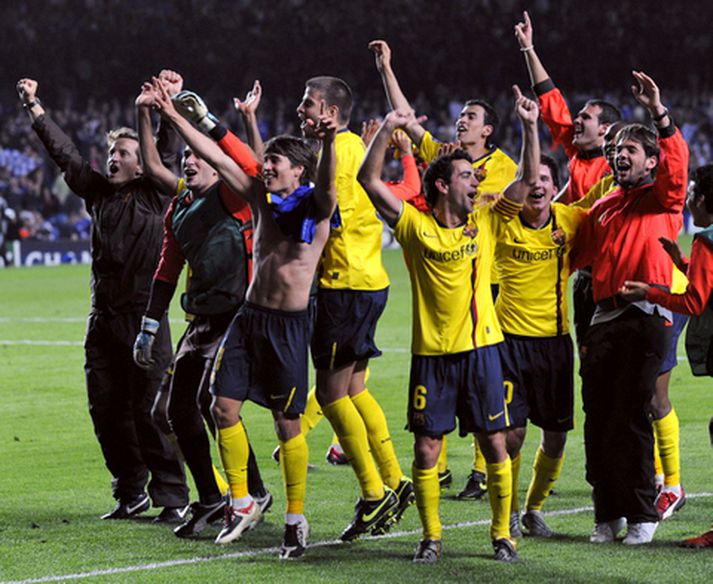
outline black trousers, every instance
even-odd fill
[[[213,362],[221,340],[233,317],[232,313],[210,316],[195,316],[180,341],[176,353],[172,374],[168,382],[168,387],[163,387],[161,391],[168,391],[167,407],[170,424],[176,436],[183,455],[195,482],[201,504],[212,504],[220,500],[221,496],[213,471],[210,442],[204,423],[204,419],[214,439],[216,432],[211,412],[212,395],[208,391]],[[248,464],[248,490],[252,496],[264,496],[265,490],[253,451],[250,445]]]
[[[584,268],[576,272],[575,278],[572,289],[572,297],[574,316],[573,318],[574,322],[577,345],[581,358],[581,348],[596,307],[593,297],[592,278],[590,268]]]
[[[583,400],[585,415],[584,431],[587,481],[592,485],[596,523],[603,522],[625,517],[629,523],[652,522],[658,521],[658,515],[654,506],[655,491],[653,457],[654,439],[649,413],[656,380],[670,341],[670,326],[664,318],[656,315],[648,315],[634,306],[615,320],[591,326],[585,336],[582,349],[583,357],[581,368]]]
[[[112,485],[114,498],[124,501],[130,500],[142,493],[148,481],[148,491],[155,507],[182,506],[188,503],[188,491],[182,467],[170,444],[151,420],[151,409],[165,368],[171,363],[171,343],[168,319],[164,316],[154,346],[155,369],[147,372],[134,364],[132,353],[133,344],[140,327],[141,313],[112,314],[93,312],[89,317],[85,341],[85,372],[90,413],[95,433],[101,447],[106,465],[113,477]]]

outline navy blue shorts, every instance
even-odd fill
[[[554,337],[533,337],[505,334],[505,343],[500,344],[506,399],[510,410],[512,427],[526,427],[528,419],[535,425],[547,431],[558,432],[570,431],[573,427],[574,381],[574,361],[572,340],[568,334]]]
[[[388,294],[388,288],[377,291],[335,290],[319,289],[317,296],[317,306],[314,332],[311,344],[311,350],[314,367],[319,370],[327,370],[337,368],[347,364],[370,359],[382,354],[376,345],[374,338],[377,323],[386,305]]]
[[[673,313],[672,334],[671,344],[669,350],[660,370],[660,374],[663,374],[671,370],[676,366],[678,361],[677,356],[677,348],[678,340],[688,320],[689,316],[676,313]]]
[[[504,395],[502,372],[497,345],[456,354],[433,356],[413,355],[411,364],[408,411],[408,429],[414,433],[434,437],[439,437],[454,430],[458,417],[460,434],[464,435],[474,432],[491,432],[502,430],[509,425],[509,414]]]
[[[308,311],[288,312],[270,309],[246,302],[240,309],[231,323],[218,351],[211,378],[211,391],[213,395],[241,401],[249,400],[270,409],[292,415],[301,414],[304,410],[308,388],[308,356],[307,351],[311,330],[311,322]]]

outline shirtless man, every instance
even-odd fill
[[[214,396],[213,409],[222,461],[231,485],[232,501],[226,513],[226,525],[216,541],[223,544],[236,539],[259,518],[259,507],[247,492],[247,472],[248,443],[240,417],[242,403],[248,399],[272,410],[281,449],[280,461],[287,499],[286,526],[279,556],[283,559],[298,557],[304,553],[309,530],[304,514],[308,453],[306,441],[301,433],[299,416],[304,408],[308,388],[307,367],[311,327],[308,311],[309,294],[318,261],[329,234],[329,223],[336,206],[334,139],[337,121],[323,114],[314,128],[316,137],[322,141],[322,152],[314,187],[309,186],[316,163],[316,154],[302,139],[286,136],[275,137],[265,145],[262,179],[247,174],[233,158],[195,128],[177,112],[160,81],[154,80],[158,93],[156,106],[175,126],[193,152],[213,166],[231,189],[249,203],[255,223],[253,277],[244,303],[229,328],[216,358],[211,389]],[[205,127],[206,108],[195,94],[178,94],[181,110],[201,127]]]

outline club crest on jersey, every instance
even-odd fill
[[[463,234],[472,238],[476,237],[479,231],[477,226],[473,223],[469,223],[464,226],[463,230]]]
[[[552,232],[552,240],[556,245],[561,246],[565,245],[566,239],[566,235],[564,231],[560,228],[559,228]]]

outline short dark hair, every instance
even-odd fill
[[[493,129],[489,142],[491,141],[497,130],[499,125],[499,117],[494,107],[488,102],[482,99],[471,99],[465,102],[465,107],[470,106],[481,106],[484,110],[484,125],[490,125]]]
[[[290,161],[293,166],[297,165],[301,165],[305,168],[300,178],[300,184],[304,185],[308,184],[313,178],[315,174],[317,163],[317,154],[314,148],[309,145],[307,141],[297,137],[286,135],[281,135],[272,138],[265,144],[264,155],[275,154],[284,156]]]
[[[554,158],[546,154],[541,154],[540,161],[540,165],[545,165],[549,168],[553,183],[555,187],[559,190],[560,186],[559,169],[557,163]]]
[[[598,106],[601,110],[598,116],[599,125],[606,124],[611,124],[621,119],[621,113],[619,109],[611,103],[605,100],[597,99],[592,99],[585,102],[585,107],[590,106]]]
[[[307,88],[314,89],[322,93],[328,106],[336,105],[339,110],[339,122],[344,124],[349,122],[351,115],[353,104],[352,90],[346,82],[339,78],[328,76],[320,76],[309,79],[306,83]]]
[[[652,156],[660,157],[660,148],[658,142],[658,134],[645,125],[638,123],[631,123],[624,126],[617,134],[615,140],[618,143],[623,140],[632,140],[640,143],[644,150],[647,157]]]
[[[435,183],[440,179],[450,183],[451,176],[453,171],[453,162],[457,160],[465,160],[471,164],[473,160],[465,150],[458,149],[449,154],[443,155],[435,159],[427,168],[423,176],[423,184],[426,201],[431,208],[433,208],[438,199],[439,193]]]
[[[694,193],[697,196],[703,196],[705,201],[705,208],[708,213],[713,213],[713,164],[707,164],[695,169],[691,178],[695,182]]]

